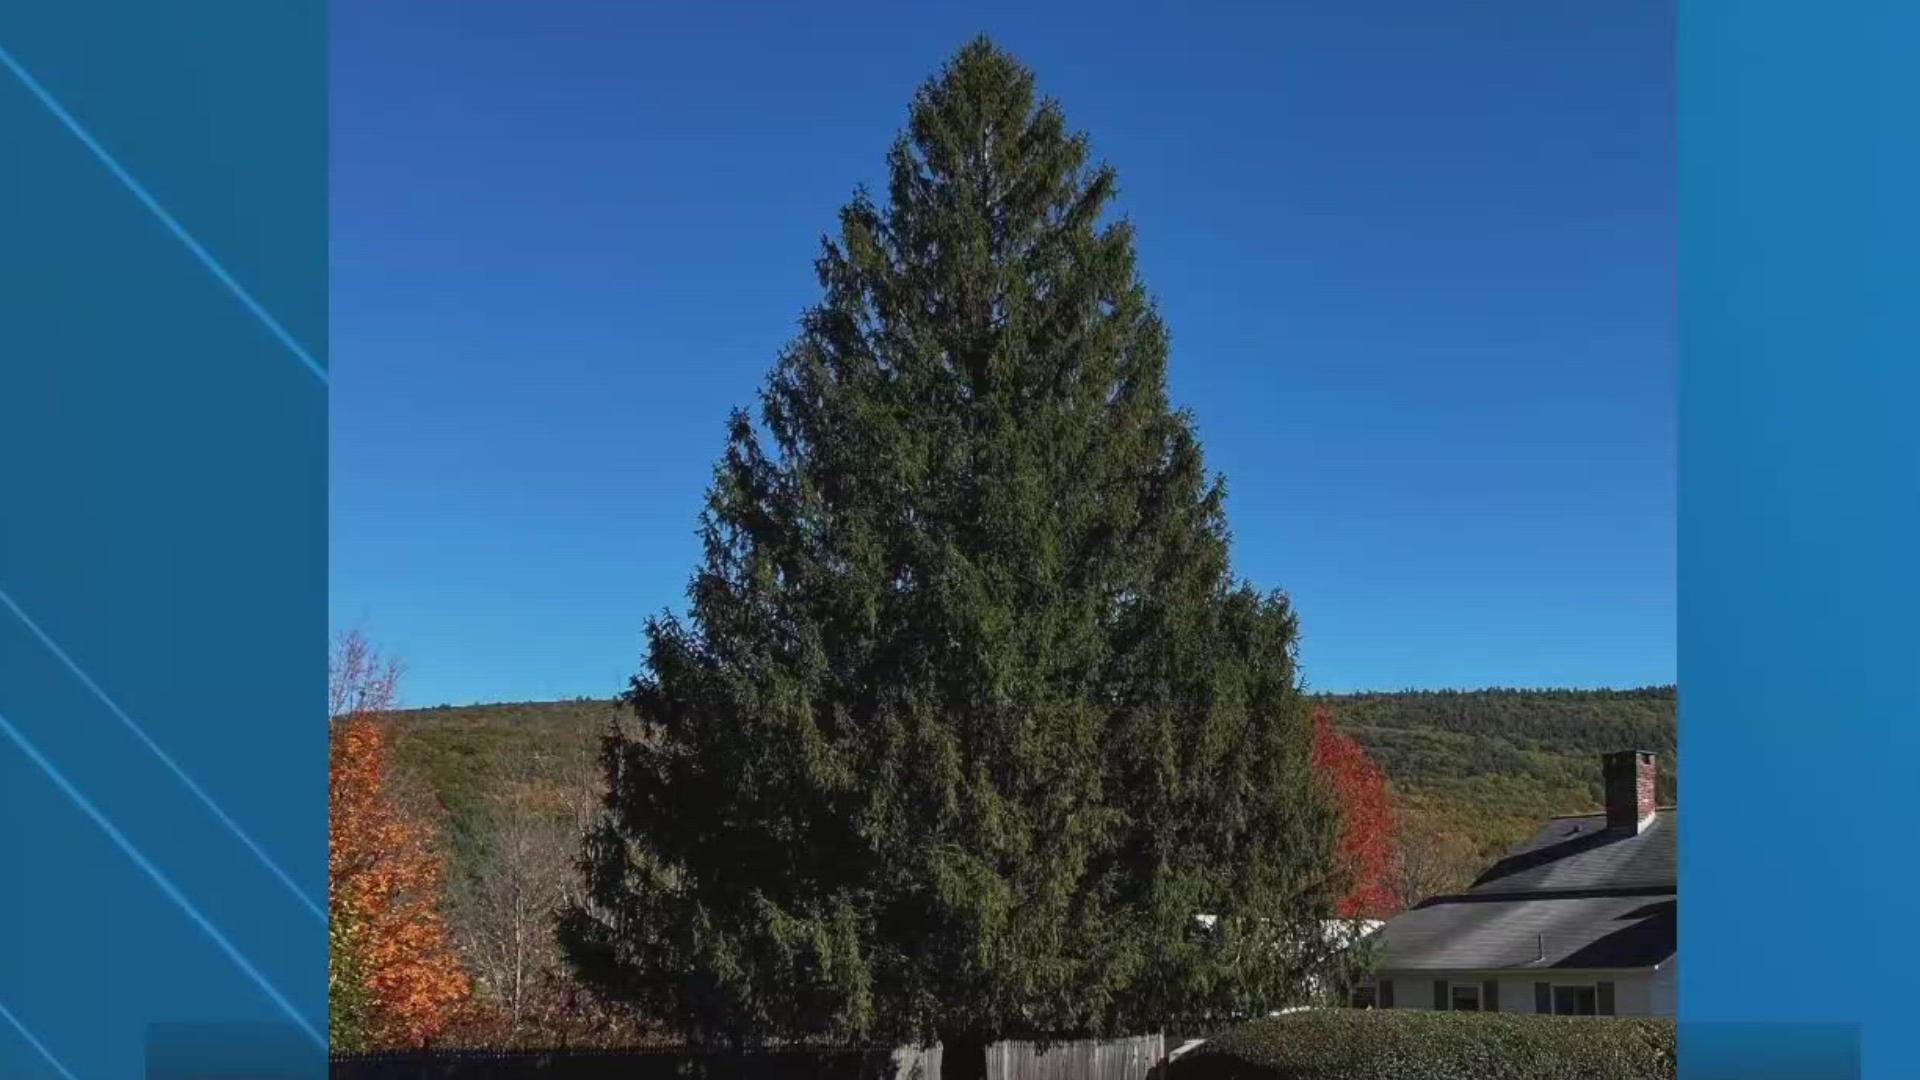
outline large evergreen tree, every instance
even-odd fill
[[[1192,1014],[1243,1014],[1300,998],[1319,961],[1319,928],[1339,890],[1330,859],[1334,812],[1310,765],[1311,727],[1295,672],[1296,620],[1284,597],[1237,584],[1230,575],[1222,481],[1207,476],[1191,419],[1168,405],[1166,331],[1136,273],[1132,228],[1104,216],[1116,182],[1017,62],[983,38],[968,45],[918,95],[891,155],[887,205],[857,192],[817,264],[825,295],[769,375],[758,424],[736,412],[703,516],[705,559],[690,585],[691,616],[650,621],[648,666],[629,692],[637,721],[606,742],[607,812],[585,846],[586,899],[563,919],[562,936],[583,979],[700,1039],[733,1042],[807,1035],[970,1042],[1003,1034],[1106,1033]]]

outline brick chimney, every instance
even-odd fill
[[[1611,830],[1637,834],[1651,824],[1656,814],[1656,757],[1650,751],[1620,751],[1603,755],[1602,760],[1607,826]]]

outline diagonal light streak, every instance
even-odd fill
[[[0,734],[6,735],[85,815],[89,817],[128,858],[147,875],[164,894],[171,900],[312,1040],[324,1050],[327,1045],[325,1037],[156,866],[1,713]]]
[[[191,792],[317,919],[324,923],[328,915],[261,846],[126,712],[97,684],[77,662],[18,605],[4,589],[0,587],[0,600],[71,673]]]
[[[299,343],[222,265],[218,260],[185,229],[134,176],[123,167],[50,92],[45,89],[4,47],[0,45],[0,63],[10,70],[21,82],[226,288],[325,386],[329,383],[329,374]]]
[[[2,1004],[0,1004],[0,1016],[49,1064],[66,1080],[78,1080],[75,1076],[30,1029]]]

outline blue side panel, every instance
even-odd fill
[[[326,11],[320,2],[68,0],[0,6],[0,623],[0,1077],[141,1077],[155,1056],[184,1069],[196,1038],[258,1076],[324,1076],[326,835],[325,626],[327,377]]]

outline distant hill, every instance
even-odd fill
[[[624,710],[616,700],[578,700],[434,707],[393,713],[400,734],[393,743],[394,762],[408,778],[426,787],[443,812],[443,830],[449,853],[452,883],[456,893],[480,871],[493,830],[490,811],[495,796],[514,782],[529,781],[554,787],[580,783],[581,773],[597,774],[598,739]]]
[[[1454,883],[1530,832],[1546,816],[1598,810],[1602,804],[1600,755],[1612,750],[1645,749],[1660,755],[1658,796],[1663,804],[1677,802],[1676,687],[1666,686],[1624,690],[1532,690],[1412,691],[1315,696],[1331,710],[1338,727],[1352,735],[1388,774],[1403,806],[1406,828],[1423,837],[1453,863],[1443,878]]]
[[[1669,686],[1626,690],[1532,690],[1414,691],[1313,695],[1313,701],[1330,709],[1338,726],[1356,738],[1390,778],[1405,812],[1405,825],[1442,864],[1432,889],[1458,880],[1548,816],[1594,810],[1601,802],[1599,755],[1614,749],[1648,749],[1661,755],[1661,801],[1676,800],[1676,690]],[[448,838],[456,876],[474,864],[488,839],[487,798],[504,776],[576,782],[609,722],[625,713],[617,701],[584,700],[422,708],[394,714],[403,735],[396,744],[397,764],[429,786],[446,813]]]

